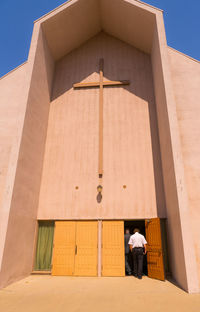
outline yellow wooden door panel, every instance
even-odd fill
[[[98,225],[97,221],[79,221],[76,225],[76,244],[75,267],[75,275],[78,276],[97,276],[97,255],[98,233]]]
[[[124,276],[125,274],[124,251],[124,222],[122,221],[103,221],[102,226],[102,275],[105,276]]]
[[[70,221],[56,221],[55,224],[54,245],[53,254],[53,258],[52,275],[73,275],[74,273],[75,248],[75,232],[76,222]]]
[[[149,277],[161,280],[164,280],[165,278],[164,266],[163,259],[163,252],[162,245],[161,230],[160,219],[158,218],[154,218],[156,219],[145,220],[145,226],[147,243],[148,243],[147,253],[147,257],[148,275]]]

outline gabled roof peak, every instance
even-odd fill
[[[157,15],[162,18],[162,12],[138,0],[70,0],[40,19],[39,22],[42,28],[51,52],[56,61],[91,38],[103,30],[105,32],[141,50],[146,53],[151,53],[152,42],[155,29]]]
[[[34,20],[34,23],[38,23],[37,22],[42,20],[44,18],[53,13],[56,13],[57,10],[61,9],[61,8],[66,6],[66,4],[69,4],[69,6],[72,1],[73,3],[73,0],[69,0],[67,1],[66,1],[62,4],[58,6],[52,10],[38,18],[39,19]],[[141,4],[151,8],[157,10],[161,12],[163,12],[163,10],[161,9],[144,2],[139,0],[129,0],[129,2],[137,2]],[[96,1],[102,1],[100,0],[93,0]],[[112,1],[114,0],[110,0],[108,1]],[[127,0],[123,0],[125,1]]]

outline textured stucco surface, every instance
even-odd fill
[[[196,258],[198,266],[199,277],[200,279],[200,245],[199,241],[200,237],[200,215],[199,211],[200,205],[200,103],[200,94],[199,90],[200,86],[200,63],[174,50],[169,48],[168,52],[170,60],[173,85],[176,102],[176,107],[178,119],[181,142],[181,147],[183,158],[186,181],[188,194],[190,218],[193,232],[193,240],[195,243]]]
[[[162,184],[162,178],[158,137],[156,116],[150,60],[149,56],[110,36],[101,33],[80,48],[71,53],[57,63],[49,120],[38,214],[38,219],[71,219],[106,218],[117,219],[153,217],[165,217],[165,205]],[[114,80],[130,80],[130,86],[104,88],[104,115],[103,154],[104,171],[102,184],[103,188],[103,199],[101,204],[97,204],[96,197],[97,193],[96,188],[99,183],[97,172],[98,160],[98,89],[72,90],[73,83],[83,81],[99,81],[99,60],[102,56],[104,60],[104,71],[105,79]],[[123,185],[128,186],[124,190]],[[80,187],[77,191],[76,186]]]
[[[21,121],[15,120],[16,124],[12,129],[13,136],[17,133],[18,127],[22,127],[19,138],[20,146],[19,151],[15,151],[14,160],[17,164],[14,175],[14,187],[12,184],[12,199],[10,204],[7,204],[6,209],[9,213],[6,234],[4,237],[4,245],[1,269],[0,278],[0,287],[11,282],[28,275],[32,269],[36,223],[36,220],[40,182],[43,160],[43,154],[45,142],[48,117],[51,82],[53,75],[53,62],[50,55],[41,30],[40,30],[36,41],[33,40],[32,50],[30,51],[29,66],[27,77],[23,77],[24,81],[20,81],[20,77],[13,77],[20,82],[21,92],[18,96],[18,100],[17,104],[22,112],[23,119]],[[29,82],[29,91],[28,96],[24,104],[23,98],[25,91],[26,82]],[[12,84],[7,83],[7,88],[13,88]],[[15,114],[8,117],[15,119]],[[34,66],[32,71],[31,65],[34,61]],[[10,100],[7,94],[6,101]],[[15,75],[15,71],[9,75]]]
[[[189,217],[189,208],[188,199],[181,148],[175,98],[172,84],[167,43],[165,33],[164,22],[162,16],[157,16],[157,25],[155,31],[154,41],[151,55],[153,72],[156,105],[158,120],[159,138],[160,142],[164,184],[166,203],[169,248],[170,252],[170,259],[172,275],[176,280],[179,285],[190,292],[199,292],[199,284],[198,280],[194,246],[192,238],[192,230]]]
[[[15,175],[22,129],[25,111],[26,101],[26,95],[25,90],[29,87],[26,84],[27,62],[25,64],[10,73],[0,80],[0,269],[4,249],[4,245],[10,209],[10,206],[12,195]]]

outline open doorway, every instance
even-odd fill
[[[136,229],[137,227],[140,231],[140,233],[146,237],[145,228],[145,220],[132,220],[128,221],[124,221],[124,235],[127,228],[128,229],[129,229],[131,235],[133,235],[135,227]],[[148,274],[147,267],[147,257],[148,256],[144,255],[143,266],[143,274],[146,275]],[[132,255],[130,252],[128,259],[130,264],[131,270],[133,273],[133,262]]]

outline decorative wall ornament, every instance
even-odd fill
[[[101,203],[102,199],[102,193],[101,195],[103,187],[100,185],[98,185],[97,188],[98,193],[97,196],[97,202],[100,203]]]

